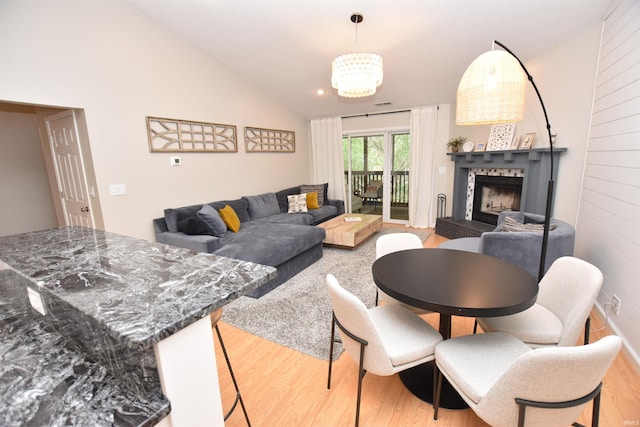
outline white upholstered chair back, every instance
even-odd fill
[[[360,299],[343,288],[334,276],[330,274],[326,278],[329,294],[335,316],[342,326],[358,337],[367,341],[363,365],[364,369],[378,375],[387,376],[394,373],[394,368],[386,352],[366,307]],[[349,355],[358,363],[360,353],[360,344],[348,336],[339,328],[342,344]]]
[[[376,241],[376,259],[393,252],[410,249],[423,248],[423,244],[419,237],[412,233],[390,233],[378,237]]]
[[[621,339],[613,334],[589,345],[570,347],[549,347],[532,350],[520,356],[490,388],[473,409],[485,421],[495,427],[516,425],[518,417],[518,406],[514,403],[515,398],[546,402],[570,401],[591,393],[602,380],[621,347]],[[575,407],[560,409],[552,409],[528,407],[526,411],[525,426],[568,426],[579,418],[587,403]]]
[[[376,241],[376,259],[388,254],[399,251],[413,249],[419,249],[424,247],[420,238],[416,234],[405,232],[397,232],[379,236]],[[429,311],[408,305],[401,302],[390,296],[381,290],[377,288],[376,303],[377,303],[380,296],[386,303],[396,304],[400,305],[419,315],[429,313]]]
[[[600,270],[592,264],[574,257],[560,257],[553,263],[539,284],[539,291],[536,303],[543,306],[555,314],[564,324],[558,346],[573,346],[577,341],[594,304],[603,282],[603,276]]]

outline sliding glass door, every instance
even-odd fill
[[[408,133],[394,133],[390,134],[389,143],[390,147],[389,154],[389,159],[390,167],[386,169],[390,171],[390,185],[389,216],[390,220],[394,220],[408,222],[409,188],[409,142],[410,138]]]
[[[401,131],[395,132],[387,131],[373,134],[354,134],[346,135],[343,140],[346,195],[351,195],[351,211],[379,215],[383,215],[384,221],[404,223],[408,222],[408,201],[409,139],[408,131]]]

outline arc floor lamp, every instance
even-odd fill
[[[548,185],[538,279],[539,281],[544,276],[554,188],[554,164],[552,134],[546,109],[540,93],[530,73],[520,59],[502,43],[493,41],[505,51],[492,50],[481,55],[470,64],[460,81],[457,94],[456,125],[474,125],[508,123],[522,120],[524,116],[526,85],[525,76],[533,86],[542,108],[544,114],[549,142],[550,164],[550,175]]]

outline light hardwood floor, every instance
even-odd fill
[[[344,352],[333,366],[332,389],[327,389],[327,362],[298,352],[255,336],[220,321],[220,327],[253,427],[280,426],[350,426],[354,424],[357,377],[357,364]],[[478,427],[487,425],[470,410],[440,410],[439,419],[434,422],[432,406],[416,398],[404,388],[398,376],[384,377],[368,374],[364,378],[360,421],[362,426],[403,426]],[[640,377],[626,357],[620,353],[604,379],[601,407],[600,426],[607,427],[611,426],[640,425]],[[232,383],[216,338],[216,349],[224,410],[229,408],[235,395]],[[603,324],[602,318],[593,311],[591,326],[591,341],[612,333]],[[453,337],[471,333],[474,319],[458,317],[453,320]],[[227,427],[247,426],[239,405],[226,423]],[[447,239],[437,235],[432,232],[424,247],[434,247]],[[591,426],[591,403],[578,421]],[[435,328],[438,324],[437,313],[424,316]]]

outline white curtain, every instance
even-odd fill
[[[409,225],[413,227],[422,228],[432,227],[435,223],[434,206],[434,150],[437,127],[437,116],[438,110],[437,106],[415,108],[411,110],[410,129],[409,208]]]
[[[342,124],[340,116],[333,118],[310,120],[312,176],[313,183],[318,184],[328,182],[328,198],[336,200],[345,200],[346,207],[345,191],[344,168],[342,136]]]

